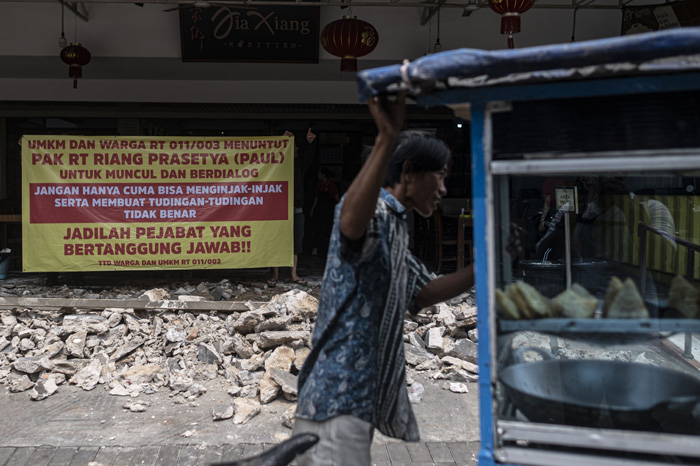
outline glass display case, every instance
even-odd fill
[[[560,465],[627,465],[700,464],[700,342],[693,336],[700,333],[700,271],[696,257],[700,245],[700,28],[688,28],[619,38],[506,51],[457,50],[420,58],[416,62],[359,73],[361,97],[406,90],[422,105],[446,105],[471,126],[473,230],[479,341],[479,389],[481,430],[479,464]]]
[[[503,460],[534,464],[548,464],[527,457],[546,459],[568,457],[566,464],[591,464],[590,455],[607,465],[611,458],[601,458],[602,438],[609,440],[608,453],[619,459],[678,464],[698,464],[700,437],[700,368],[692,352],[693,332],[700,332],[699,275],[693,257],[700,247],[700,210],[695,207],[700,150],[689,151],[678,158],[676,166],[667,166],[671,155],[661,150],[638,159],[633,151],[617,157],[567,159],[568,172],[559,171],[556,158],[533,167],[526,161],[493,162],[493,219],[498,242],[494,248],[495,361],[494,414],[499,440],[495,452]],[[552,193],[551,210],[544,210],[545,197],[522,199],[531,192]],[[586,448],[586,459],[579,458]],[[518,248],[507,247],[515,241]]]
[[[663,85],[667,76],[644,77],[657,86],[637,93],[630,77],[599,80],[593,89],[570,81],[567,93],[542,94],[534,99],[501,100],[484,103],[483,124],[483,179],[483,227],[485,259],[478,278],[488,294],[479,305],[489,307],[482,315],[488,322],[489,346],[481,355],[492,370],[488,392],[494,445],[481,461],[539,465],[583,464],[700,464],[700,367],[693,354],[694,332],[700,332],[700,273],[695,260],[700,248],[700,205],[696,206],[700,168],[700,84],[686,89]]]

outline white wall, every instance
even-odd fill
[[[357,92],[353,74],[339,72],[339,60],[321,48],[319,65],[181,63],[178,13],[161,11],[173,5],[147,4],[142,7],[129,3],[87,3],[89,21],[75,20],[72,13],[65,11],[65,33],[70,43],[76,39],[91,52],[93,59],[85,68],[77,89],[73,89],[66,65],[60,61],[58,41],[61,29],[61,10],[58,3],[0,2],[0,100],[19,101],[64,100],[68,101],[199,102],[357,103]],[[353,13],[360,19],[370,22],[379,31],[379,44],[373,53],[358,60],[360,69],[395,63],[420,57],[431,49],[436,37],[437,19],[424,26],[420,24],[422,9],[403,7],[358,7],[353,7]],[[495,49],[506,48],[506,38],[500,34],[500,16],[485,7],[468,17],[461,17],[462,9],[444,8],[440,14],[440,39],[444,50],[459,48]],[[522,33],[515,35],[516,48],[566,42],[571,40],[573,9],[532,9],[522,15]],[[577,14],[576,41],[620,35],[621,10],[580,10]],[[348,12],[337,7],[321,7],[321,27]]]

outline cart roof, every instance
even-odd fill
[[[628,76],[696,70],[700,70],[700,27],[692,27],[581,42],[514,49],[487,51],[472,49],[459,49],[423,56],[411,62],[406,59],[402,65],[394,65],[360,71],[357,75],[360,103],[381,93],[392,93],[404,90],[415,96],[436,91],[463,88],[478,88],[520,84],[596,78],[614,76]]]

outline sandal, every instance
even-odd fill
[[[268,287],[275,287],[277,284],[277,280],[273,279],[268,279],[267,282],[266,281]]]
[[[292,280],[291,282],[298,285],[305,286],[309,283],[305,280],[300,278],[296,280]]]

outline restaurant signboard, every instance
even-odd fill
[[[319,6],[288,6],[272,5],[270,6],[214,6],[207,8],[191,7],[180,10],[180,28],[182,55],[183,61],[240,62],[318,63],[319,45]]]

